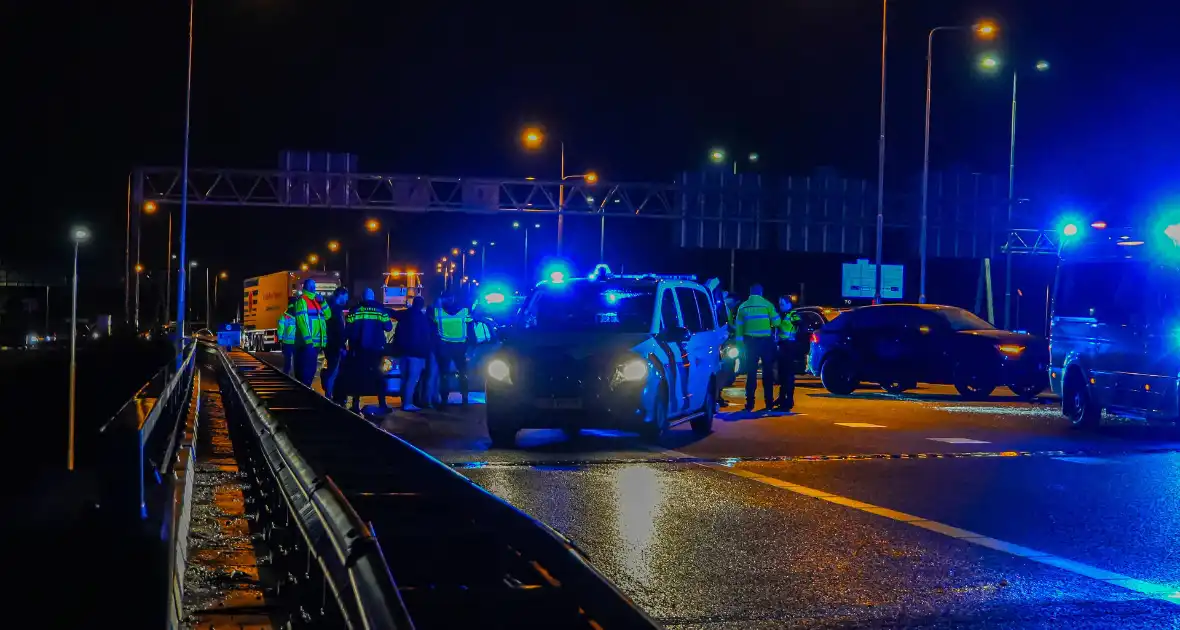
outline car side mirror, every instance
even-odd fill
[[[683,327],[672,327],[664,330],[657,337],[658,340],[670,343],[680,343],[689,341],[692,335],[691,331]]]

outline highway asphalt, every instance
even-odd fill
[[[647,445],[631,435],[591,432],[569,439],[558,431],[523,431],[516,449],[490,449],[480,405],[411,414],[397,412],[380,420],[382,426],[450,464],[476,482],[568,536],[620,588],[669,628],[718,630],[792,627],[1021,628],[1180,628],[1180,430],[1117,422],[1096,431],[1076,431],[1060,418],[1056,401],[1021,402],[1001,394],[986,402],[963,403],[950,388],[928,386],[901,397],[867,390],[845,397],[831,396],[812,380],[802,380],[794,414],[721,413],[711,435],[697,440],[686,426],[676,428],[660,445]],[[741,390],[727,390],[731,410],[740,408]]]

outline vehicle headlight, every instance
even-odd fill
[[[615,380],[617,382],[639,381],[646,378],[648,374],[648,363],[644,360],[639,358],[635,358],[626,361],[616,368]]]
[[[511,384],[511,376],[509,364],[501,359],[493,359],[488,364],[487,371],[488,376],[493,379],[507,384]]]
[[[381,370],[383,374],[387,374],[391,372],[393,368],[393,361],[388,357],[384,357],[381,366]]]
[[[1016,357],[1023,353],[1025,346],[1014,344],[1003,344],[997,346],[998,351],[1002,354],[1008,357]]]
[[[735,345],[728,345],[723,348],[724,357],[728,359],[737,359],[740,353],[739,348]]]

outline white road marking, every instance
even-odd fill
[[[841,426],[851,428],[888,428],[883,425],[872,424],[868,423],[833,423],[837,426]]]
[[[735,468],[735,464],[695,462],[697,465],[795,493],[878,516],[940,534],[945,536],[1056,568],[1174,604],[1180,605],[1180,587],[1141,580],[1044,552],[997,539],[942,523],[796,484],[740,468]],[[677,458],[692,458],[686,454],[672,450],[664,450],[660,453]]]
[[[1094,465],[1098,465],[1114,463],[1114,460],[1092,457],[1055,457],[1051,459],[1079,464]]]
[[[991,443],[987,441],[977,440],[966,438],[960,438],[953,437],[949,438],[925,438],[932,441],[937,441],[952,444],[984,444]]]

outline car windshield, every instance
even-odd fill
[[[650,333],[653,318],[655,298],[654,287],[642,287],[607,285],[599,283],[577,282],[563,285],[545,285],[537,290],[528,305],[521,313],[520,328],[548,332],[573,332],[604,331],[626,333]]]
[[[995,330],[994,326],[986,321],[967,311],[955,308],[944,308],[935,310],[937,315],[947,321],[953,330],[958,331],[985,330]]]

